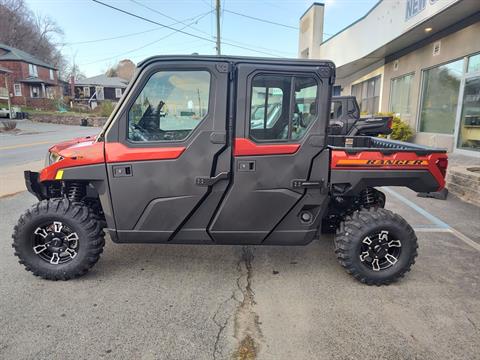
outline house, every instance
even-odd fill
[[[128,81],[119,77],[111,77],[104,74],[80,80],[78,80],[74,83],[74,101],[88,105],[94,109],[98,104],[98,103],[106,100],[115,102],[120,99],[128,84]]]
[[[58,74],[57,70],[54,66],[43,61],[30,54],[18,49],[0,43],[0,66],[10,72],[0,72],[0,87],[7,83],[9,84],[6,91],[12,105],[46,108],[52,107],[54,98],[61,96],[61,92],[58,83]]]
[[[7,69],[0,66],[0,74],[3,78],[3,82],[0,83],[0,116],[2,116],[5,111],[8,111],[7,115],[11,113],[11,107],[9,94],[8,89],[9,76],[7,75],[11,74],[11,71]]]

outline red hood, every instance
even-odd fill
[[[51,146],[50,151],[54,152],[60,155],[61,159],[43,169],[40,174],[40,181],[54,180],[59,169],[88,165],[100,164],[104,162],[104,142],[96,142],[96,136],[91,136],[89,137],[78,138]]]
[[[59,153],[61,151],[68,148],[73,147],[78,144],[83,144],[80,146],[89,145],[90,145],[94,143],[96,139],[96,135],[94,136],[89,136],[85,137],[77,138],[59,143],[52,146],[49,150],[51,152]],[[85,143],[90,143],[88,144]]]

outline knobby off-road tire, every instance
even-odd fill
[[[363,283],[370,285],[386,285],[396,281],[409,271],[416,258],[418,245],[415,233],[411,226],[400,216],[382,208],[371,208],[357,211],[343,221],[337,230],[335,238],[335,251],[338,261],[346,270],[350,274]]]
[[[51,199],[41,201],[33,206],[22,215],[14,229],[12,237],[15,254],[20,259],[19,263],[24,265],[27,271],[31,271],[35,275],[50,280],[67,280],[84,275],[98,260],[105,244],[103,231],[101,223],[90,209],[82,203],[73,203],[66,199]]]

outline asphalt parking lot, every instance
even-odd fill
[[[12,229],[21,213],[37,200],[24,190],[21,170],[42,165],[44,154],[50,145],[63,139],[94,134],[99,129],[26,122],[19,124],[21,132],[14,136],[3,134],[0,138],[0,271],[0,359],[331,359],[480,359],[480,209],[451,196],[447,201],[419,198],[411,190],[387,187],[387,208],[399,213],[416,229],[419,240],[419,256],[412,270],[401,282],[385,287],[369,287],[356,282],[338,264],[333,253],[332,237],[328,236],[305,247],[265,247],[154,245],[117,245],[108,241],[100,262],[85,277],[67,282],[50,282],[34,277],[19,265],[10,244]]]
[[[302,247],[180,246],[176,245],[116,245],[108,241],[100,262],[83,278],[66,282],[51,282],[35,278],[18,264],[10,246],[10,236],[13,226],[21,212],[36,200],[26,192],[0,199],[0,272],[2,276],[0,291],[0,359],[228,359],[232,358],[261,359],[480,359],[480,209],[452,197],[445,201],[417,198],[412,191],[390,188],[387,192],[387,207],[401,214],[416,228],[420,247],[417,263],[401,282],[385,287],[368,287],[353,280],[335,261],[331,236]]]

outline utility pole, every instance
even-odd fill
[[[221,0],[216,0],[216,26],[217,30],[216,43],[216,51],[217,55],[221,55],[221,46],[220,27],[220,4]]]

